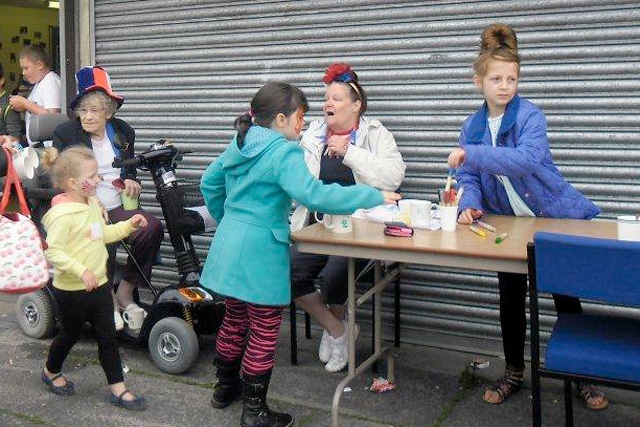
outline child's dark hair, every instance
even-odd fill
[[[4,78],[4,72],[2,64],[0,62],[0,79]]]
[[[47,68],[51,66],[50,65],[49,57],[43,49],[38,46],[34,45],[25,46],[20,52],[19,55],[19,59],[26,58],[30,60],[35,63],[39,61],[43,62],[43,63]]]
[[[515,31],[508,25],[500,23],[496,23],[487,27],[483,32],[481,38],[481,44],[479,56],[474,63],[474,70],[477,76],[483,77],[486,74],[488,61],[494,59],[506,62],[513,62],[517,64],[519,73],[520,61],[520,57],[518,53],[517,38]]]
[[[333,63],[325,70],[325,74],[322,81],[327,85],[335,82],[345,84],[349,89],[350,99],[354,102],[359,100],[361,103],[359,114],[363,115],[367,108],[367,96],[364,90],[358,81],[358,77],[356,73],[349,64],[343,63]]]
[[[55,188],[64,190],[64,185],[67,179],[78,177],[82,170],[83,161],[90,160],[96,160],[92,150],[87,147],[81,146],[72,146],[61,153],[54,147],[50,147],[46,148],[42,156],[41,161],[44,168],[49,172],[54,189]]]
[[[254,124],[265,127],[270,127],[278,114],[281,113],[288,117],[301,107],[305,112],[309,109],[306,95],[298,88],[288,83],[282,82],[269,82],[259,89],[251,101],[251,110],[237,118],[234,123],[234,127],[238,132],[236,140],[239,148],[243,146],[246,134],[253,123]]]

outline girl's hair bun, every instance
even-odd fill
[[[517,37],[515,31],[508,25],[500,23],[496,23],[487,27],[483,32],[481,38],[481,53],[488,52],[504,48],[514,51],[515,54],[518,48],[517,43]]]

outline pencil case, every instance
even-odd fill
[[[413,228],[405,225],[404,226],[396,225],[387,225],[384,229],[384,234],[386,235],[398,237],[409,237],[413,236],[414,232]]]

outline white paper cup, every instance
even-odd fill
[[[430,227],[431,216],[432,202],[425,200],[412,200],[410,208],[410,221],[412,226],[426,227]]]
[[[628,241],[640,241],[640,220],[634,215],[622,215],[617,217],[618,233],[618,239]]]
[[[28,156],[25,149],[16,154],[13,158],[13,164],[19,179],[22,181],[26,179],[32,179],[34,176],[35,168],[31,167],[31,166],[28,160]]]
[[[458,206],[445,206],[439,205],[438,208],[440,215],[441,229],[448,232],[455,231],[457,227],[458,211]]]
[[[32,147],[27,147],[23,149],[26,154],[26,159],[25,164],[29,167],[35,170],[39,165],[40,164],[38,154],[36,150]]]

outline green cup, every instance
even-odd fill
[[[139,205],[139,197],[131,197],[127,195],[125,191],[121,191],[121,197],[122,205],[124,210],[134,210],[138,209]]]

